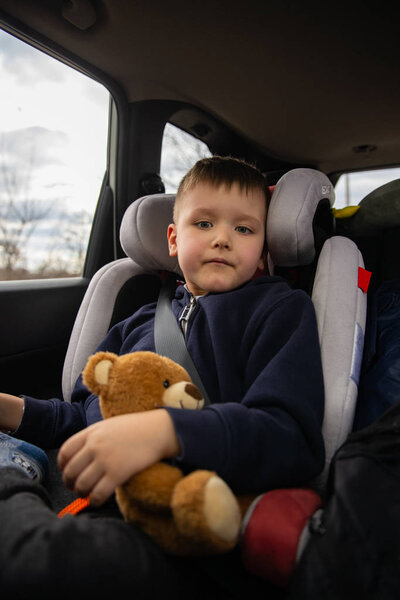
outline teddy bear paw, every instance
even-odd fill
[[[210,551],[219,552],[224,552],[233,548],[237,542],[241,525],[241,514],[237,500],[228,485],[219,477],[215,473],[207,471],[195,471],[181,480],[177,485],[173,495],[171,506],[176,524],[181,534],[196,541]]]
[[[214,475],[207,482],[204,492],[204,515],[209,528],[212,533],[219,538],[229,544],[236,543],[241,525],[241,516],[238,503],[229,486],[218,476]]]

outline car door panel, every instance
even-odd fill
[[[74,320],[89,281],[84,278],[71,278],[71,279],[0,282],[0,390],[18,395],[23,393],[39,397],[46,397],[60,394],[61,377],[63,362]]]

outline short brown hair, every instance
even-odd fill
[[[197,185],[203,183],[216,187],[225,186],[229,189],[232,185],[237,184],[241,190],[247,191],[257,189],[261,190],[265,197],[267,212],[271,195],[266,180],[260,171],[254,166],[241,159],[230,157],[216,156],[200,159],[187,173],[181,181],[176,195],[174,211],[174,220],[176,220],[176,207],[180,200],[186,193]]]

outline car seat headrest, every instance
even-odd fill
[[[267,224],[267,239],[270,257],[275,266],[287,267],[311,264],[316,254],[316,247],[321,246],[330,233],[329,228],[333,228],[334,219],[331,213],[331,206],[334,201],[334,192],[332,184],[325,174],[313,169],[299,168],[286,173],[278,182],[274,190],[269,210]],[[134,262],[144,269],[151,271],[166,270],[183,276],[176,257],[170,257],[168,252],[167,231],[168,225],[173,222],[173,210],[175,194],[154,194],[139,198],[129,206],[125,213],[121,224],[120,239],[123,250]]]
[[[311,264],[326,238],[333,234],[334,220],[330,210],[335,198],[333,185],[325,174],[317,170],[306,168],[299,168],[290,171],[281,177],[275,187],[269,210],[267,224],[267,240],[270,258],[275,266],[284,267],[302,266]]]
[[[173,222],[173,211],[175,196],[171,194],[153,194],[138,199],[129,206],[124,215],[120,230],[120,239],[123,250],[134,262],[144,269],[151,271],[166,270],[182,276],[176,257],[170,257],[168,252],[167,231],[168,225]]]

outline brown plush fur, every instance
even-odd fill
[[[163,463],[158,463],[137,474],[116,490],[117,503],[126,521],[136,523],[166,551],[178,555],[200,555],[230,551],[237,543],[241,521],[241,514],[249,504],[250,498],[240,505],[226,484],[213,472],[198,469],[185,477],[179,468]],[[90,358],[83,373],[83,379],[86,386],[99,396],[101,410],[104,418],[132,412],[140,412],[166,406],[188,409],[200,409],[203,403],[200,392],[193,384],[187,372],[172,360],[151,352],[138,352],[120,356],[107,352],[100,352]]]

